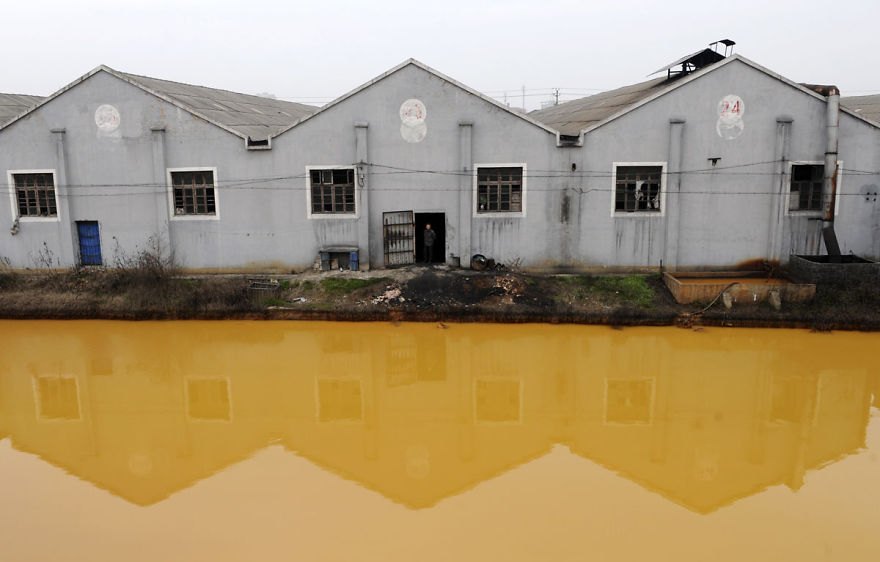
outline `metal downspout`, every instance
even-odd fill
[[[827,89],[826,124],[826,147],[824,165],[823,188],[823,194],[826,199],[824,207],[826,211],[823,221],[823,238],[828,256],[840,256],[841,252],[834,228],[835,203],[837,190],[839,129],[839,89],[831,85]]]

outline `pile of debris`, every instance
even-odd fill
[[[406,299],[402,296],[399,284],[395,282],[388,286],[386,288],[384,293],[373,298],[372,301],[373,305],[380,304],[390,304],[394,302],[404,302]]]
[[[494,292],[502,295],[502,302],[508,304],[512,304],[517,297],[521,297],[525,294],[526,286],[523,280],[510,274],[501,276],[495,278],[493,286]]]

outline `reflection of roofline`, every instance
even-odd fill
[[[696,513],[703,515],[709,514],[764,491],[773,486],[784,485],[797,492],[788,479],[774,480],[769,482],[756,484],[708,508],[691,503],[668,490],[646,480],[626,470],[613,465],[605,461],[599,460],[577,451],[570,446],[568,447],[573,454],[594,462],[598,465],[638,485],[646,490],[657,494],[669,501]],[[803,470],[817,470],[838,462],[849,456],[857,453],[858,447],[848,451],[844,451],[835,457],[821,460],[811,465],[805,466]]]
[[[42,461],[62,470],[67,473],[89,483],[97,488],[108,492],[133,504],[143,507],[154,505],[165,500],[178,493],[188,489],[222,470],[251,458],[258,452],[268,447],[271,443],[266,443],[257,448],[250,450],[245,454],[234,457],[232,461],[221,466],[217,466],[208,471],[182,481],[182,485],[176,487],[172,490],[161,493],[147,501],[143,501],[134,498],[118,488],[89,477],[82,472],[75,470],[61,462],[47,457],[43,454],[31,451],[17,443],[14,439],[10,439],[12,448],[20,452],[38,457]]]
[[[441,501],[456,496],[473,489],[485,482],[492,480],[517,468],[547,455],[556,444],[551,442],[546,449],[529,455],[512,464],[483,476],[475,482],[471,482],[463,486],[445,491],[441,496],[423,504],[414,503],[396,494],[390,493],[356,476],[352,472],[344,470],[321,461],[291,447],[285,443],[284,448],[299,457],[309,461],[316,466],[348,481],[356,483],[364,488],[377,493],[398,504],[413,510],[431,508]]]
[[[279,137],[290,130],[313,118],[348,99],[410,65],[414,66],[444,81],[449,83],[486,102],[553,135],[557,135],[557,131],[541,122],[530,117],[526,114],[518,112],[500,102],[485,95],[439,72],[415,59],[410,58],[376,77],[335,99],[322,107],[315,112],[302,118],[269,137],[271,138]]]

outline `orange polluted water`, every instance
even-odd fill
[[[880,334],[847,333],[821,334],[784,330],[636,328],[621,330],[587,326],[380,324],[270,322],[0,322],[0,561],[437,560],[873,560],[880,551],[880,384],[876,356]]]

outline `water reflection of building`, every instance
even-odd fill
[[[873,394],[876,401],[879,375],[868,371],[858,344],[844,340],[834,354],[805,355],[805,342],[789,333],[724,332],[720,337],[681,331],[501,326],[494,328],[414,326],[239,323],[133,324],[96,323],[74,334],[59,324],[22,323],[8,340],[24,353],[0,364],[0,438],[9,435],[15,448],[30,452],[136,504],[150,505],[276,442],[302,457],[412,508],[427,507],[546,453],[557,443],[693,510],[704,513],[778,483],[798,490],[806,472],[862,448]]]

